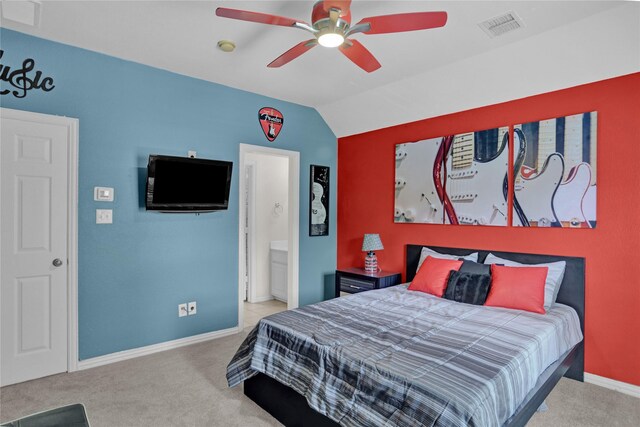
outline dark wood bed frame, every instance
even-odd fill
[[[244,382],[244,394],[286,426],[335,427],[340,426],[336,422],[310,408],[305,398],[292,389],[263,374],[260,373]],[[463,256],[475,252],[479,253],[478,261],[483,262],[489,252],[499,257],[527,264],[545,263],[564,260],[567,264],[562,284],[556,301],[576,309],[584,336],[584,304],[585,263],[584,258],[467,249],[426,246],[438,252]],[[525,426],[547,396],[563,376],[580,381],[584,379],[584,339],[545,370],[534,387],[514,414],[504,425],[510,427]],[[415,274],[423,245],[406,245],[406,282],[412,281]]]

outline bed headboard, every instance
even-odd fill
[[[527,264],[547,263],[557,261],[566,261],[565,274],[556,301],[574,308],[578,315],[582,331],[584,335],[585,289],[585,258],[508,252],[428,246],[426,247],[441,253],[464,256],[478,251],[478,261],[482,262],[490,252],[499,257]],[[409,244],[406,248],[406,281],[410,282],[414,278],[423,245],[413,245]],[[575,361],[565,376],[576,380],[583,381],[584,375],[584,339],[577,355]]]

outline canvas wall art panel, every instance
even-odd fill
[[[457,222],[451,220],[452,215],[447,215],[445,219],[447,223],[455,223],[465,225],[484,225],[507,226],[507,177],[509,153],[509,128],[506,126],[480,131],[458,134],[453,137],[451,148],[446,159],[446,197],[450,200]]]
[[[439,137],[415,142],[396,145],[395,194],[394,222],[409,222],[443,224],[443,205],[441,195],[443,190],[441,181],[435,177],[442,165],[442,158],[443,138]]]
[[[591,228],[596,227],[597,151],[597,112],[589,112],[574,115],[514,125],[514,181],[513,226],[536,227]]]
[[[330,168],[326,166],[310,165],[310,191],[309,222],[309,236],[327,236],[329,233],[329,201],[330,179]]]
[[[466,225],[484,225],[507,226],[507,201],[506,190],[509,152],[508,141],[508,126],[481,131],[462,133],[396,145],[395,192],[394,222],[403,222]]]

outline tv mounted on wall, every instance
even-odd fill
[[[228,205],[233,162],[226,161],[192,158],[157,155],[150,155],[147,169],[146,198],[146,209],[167,212],[184,212],[188,213],[209,212],[228,209]]]

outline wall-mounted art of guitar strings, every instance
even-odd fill
[[[394,222],[485,225],[507,226],[507,191],[513,191],[513,225],[531,227],[595,228],[596,223],[597,111],[575,115],[514,125],[514,190],[507,189],[508,147],[508,127],[452,135],[396,145],[396,168]]]
[[[503,185],[508,169],[508,127],[501,127],[487,130],[455,135],[449,156],[447,156],[447,174],[446,191],[452,203],[460,224],[507,226],[507,203],[503,194]]]
[[[593,228],[596,226],[597,112],[589,112],[570,116],[514,125],[514,158],[521,158],[520,162],[514,161],[514,209],[513,226],[538,227]]]
[[[443,224],[443,205],[437,194],[433,177],[433,165],[441,144],[441,137],[412,143],[400,144],[396,145],[395,201],[394,222],[407,222]]]
[[[459,134],[396,145],[396,169],[394,222],[450,224],[487,225],[505,226],[507,222],[507,206],[503,191],[503,187],[508,167],[508,126],[483,131]]]

